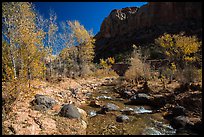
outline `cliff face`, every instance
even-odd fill
[[[101,25],[100,32],[95,36],[96,40],[96,52],[97,58],[103,57],[104,52],[116,53],[124,50],[129,49],[129,45],[133,43],[140,43],[149,39],[150,41],[155,37],[160,35],[165,32],[176,33],[182,31],[192,33],[192,34],[197,33],[201,33],[202,29],[202,21],[201,23],[202,15],[202,2],[149,2],[148,4],[144,5],[139,8],[135,7],[131,7],[125,8],[118,10],[114,9],[109,16],[105,18]],[[199,31],[201,32],[194,32]]]

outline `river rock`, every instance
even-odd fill
[[[143,135],[162,135],[162,133],[154,128],[152,127],[148,127],[150,128],[146,128],[142,134]]]
[[[99,101],[95,100],[91,100],[89,105],[93,107],[100,107],[100,105]]]
[[[148,113],[152,113],[152,110],[145,109],[144,107],[140,106],[139,107],[135,107],[134,109],[134,113],[139,114]]]
[[[117,122],[125,122],[129,121],[129,117],[125,115],[119,115],[121,116],[117,116],[116,119]]]
[[[112,98],[108,96],[104,95],[102,95],[95,98],[98,99],[106,99],[111,100]]]
[[[189,123],[189,119],[187,117],[183,116],[177,116],[176,118],[175,116],[171,122],[172,126],[175,128],[185,128],[188,123]]]
[[[108,103],[101,108],[101,112],[114,111],[120,110],[118,109],[120,108],[116,105],[111,103]]]
[[[130,99],[131,102],[129,103],[138,104],[138,105],[141,104],[139,105],[151,104],[151,99],[152,99],[150,95],[143,93],[139,93],[137,94],[132,96]]]
[[[92,110],[90,111],[89,111],[88,115],[91,117],[93,117],[97,115],[96,111]]]
[[[173,108],[172,110],[172,114],[175,118],[175,116],[180,116],[185,115],[186,110],[185,109],[183,106],[177,106]]]
[[[40,110],[44,110],[42,111],[49,109],[51,109],[56,103],[57,102],[53,99],[45,95],[36,94],[35,97],[36,98],[32,101],[32,105],[33,104],[35,109]]]
[[[132,114],[133,111],[134,113],[134,109],[132,108],[126,107],[125,109],[121,110],[122,114],[124,114],[128,115]]]
[[[60,116],[71,118],[80,118],[80,114],[77,108],[78,107],[76,107],[72,104],[67,104],[63,106],[59,113]]]
[[[122,97],[126,98],[130,98],[133,94],[131,91],[127,90],[123,92]]]

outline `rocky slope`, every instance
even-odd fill
[[[133,43],[136,43],[141,45],[148,42],[152,42],[152,40],[165,32],[172,33],[177,33],[183,31],[190,35],[195,34],[201,38],[202,31],[201,22],[202,17],[201,6],[202,4],[198,2],[149,2],[149,3],[139,8],[135,7],[129,7],[118,10],[112,10],[108,17],[105,18],[101,25],[100,32],[95,36],[96,40],[96,60],[103,57],[107,57],[116,54],[130,50]]]
[[[81,79],[75,80],[66,78],[68,79],[61,79],[61,81],[52,83],[40,81],[32,81],[31,90],[26,93],[21,92],[17,99],[10,105],[10,110],[6,112],[6,105],[9,100],[4,93],[2,97],[5,102],[2,108],[2,134],[5,135],[57,135],[55,134],[64,135],[85,135],[87,126],[87,113],[81,108],[86,102],[87,94],[94,91],[95,87],[103,83],[104,79]],[[73,105],[67,105],[71,102],[73,102]],[[2,83],[3,87],[5,86],[5,83]]]

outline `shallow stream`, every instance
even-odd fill
[[[176,130],[172,128],[169,124],[167,120],[163,119],[162,115],[161,113],[157,113],[153,110],[152,110],[150,106],[145,106],[127,105],[128,99],[124,99],[120,97],[120,95],[115,92],[114,91],[114,86],[100,86],[91,94],[89,94],[89,101],[97,100],[99,102],[100,106],[100,107],[87,105],[82,108],[87,112],[87,113],[89,117],[88,120],[87,135],[97,135],[95,134],[104,135],[172,135],[176,134]],[[99,113],[101,109],[101,106],[106,105],[104,104],[110,103],[114,104],[119,107],[119,109],[115,111],[109,111],[105,114],[103,114]],[[124,120],[123,122],[117,122],[117,116],[121,116],[119,115],[125,115],[126,119],[128,116],[128,120]],[[125,110],[129,110],[130,111],[125,111]],[[127,113],[127,112],[131,112],[132,113]]]

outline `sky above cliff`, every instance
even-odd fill
[[[87,30],[93,29],[93,33],[95,34],[99,32],[100,28],[100,26],[105,17],[107,17],[113,9],[121,9],[127,7],[139,7],[147,3],[148,2],[33,2],[37,11],[46,18],[49,18],[49,11],[50,9],[54,11],[57,15],[57,20],[58,26],[60,22],[70,20],[77,20],[82,24],[84,25]]]

